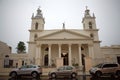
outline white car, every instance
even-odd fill
[[[10,72],[9,76],[14,77],[20,76],[23,75],[29,75],[35,78],[40,76],[42,73],[42,68],[40,66],[36,65],[25,65],[19,68],[15,69],[14,69]]]

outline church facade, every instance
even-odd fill
[[[102,60],[102,55],[100,51],[100,43],[101,41],[99,40],[98,31],[99,31],[96,26],[96,22],[94,13],[91,17],[90,10],[86,8],[82,22],[83,26],[83,28],[82,30],[76,29],[65,29],[65,24],[63,24],[63,29],[51,30],[45,30],[44,27],[45,21],[42,14],[42,12],[38,7],[37,14],[34,16],[33,14],[32,19],[32,23],[30,31],[29,29],[30,35],[30,39],[28,43],[29,45],[29,51],[28,49],[29,56],[34,63],[39,65],[46,66],[51,66],[57,64],[56,62],[60,59],[61,59],[63,65],[75,65],[82,66],[86,64],[87,61],[87,65],[90,61],[92,65],[96,64],[96,60],[98,64],[99,61]]]

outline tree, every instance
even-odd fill
[[[16,49],[17,49],[17,53],[25,53],[26,47],[24,42],[20,41],[19,42]]]

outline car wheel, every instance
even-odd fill
[[[94,74],[98,77],[99,77],[103,74],[99,71],[98,71]]]
[[[17,77],[17,73],[16,72],[12,72],[11,75],[12,79],[13,78]]]
[[[56,78],[56,74],[54,73],[52,73],[51,76],[51,78]]]
[[[72,73],[71,76],[73,78],[74,78],[78,75],[76,73]]]
[[[33,78],[37,78],[38,77],[38,73],[36,72],[32,72],[32,74],[31,74]]]
[[[120,71],[117,71],[116,74],[119,78],[120,76]]]

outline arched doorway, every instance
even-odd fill
[[[48,66],[48,55],[47,53],[44,57],[44,66]]]
[[[86,55],[82,54],[82,59],[83,71],[85,71],[85,56]]]
[[[62,53],[61,55],[63,59],[63,65],[68,65],[68,53]]]

